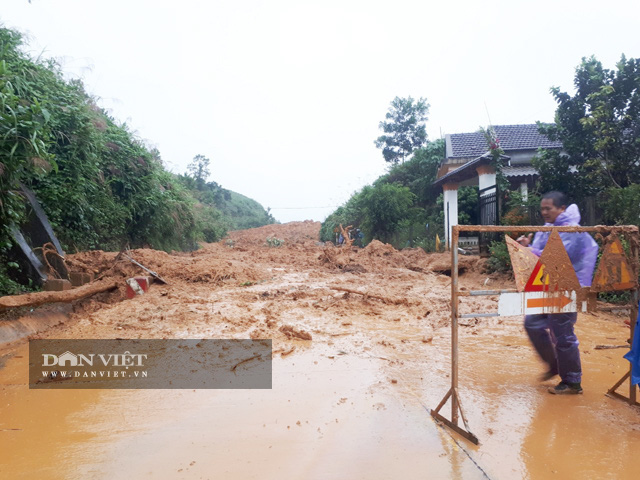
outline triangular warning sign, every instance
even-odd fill
[[[539,258],[528,248],[523,246],[508,236],[505,236],[505,240],[507,245],[510,257],[517,290],[522,293],[530,277],[532,272],[539,260]]]
[[[611,234],[607,239],[592,285],[591,290],[597,292],[623,290],[635,288],[637,284],[637,279],[633,274],[621,243],[617,235]]]
[[[524,291],[529,292],[540,291],[544,291],[548,290],[548,276],[544,276],[544,265],[538,260],[524,288]]]
[[[561,291],[579,291],[581,287],[573,266],[564,246],[562,240],[557,231],[553,231],[550,235],[546,245],[541,255],[538,263],[534,269],[525,287],[525,291],[548,291],[552,292]]]
[[[545,266],[545,273],[549,278],[548,282],[550,291],[579,291],[581,287],[573,266],[558,231],[553,231],[550,235],[546,245],[541,255],[540,260]]]

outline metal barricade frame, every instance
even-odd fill
[[[467,296],[499,295],[503,293],[514,293],[517,289],[501,290],[458,291],[458,241],[460,232],[526,233],[531,232],[559,232],[611,234],[611,233],[622,234],[631,238],[630,245],[630,257],[634,278],[638,278],[639,271],[638,254],[640,243],[640,234],[637,226],[563,226],[559,227],[551,226],[499,226],[477,225],[457,225],[452,227],[451,244],[451,376],[451,387],[436,408],[430,411],[432,416],[468,440],[477,445],[480,441],[470,430],[459,394],[458,370],[459,366],[458,357],[458,319],[467,316],[458,314],[458,307],[459,297]],[[637,393],[639,386],[632,385],[631,378],[631,364],[627,373],[612,387],[606,392],[607,396],[623,400],[632,405],[640,406],[637,400]],[[635,333],[635,325],[638,314],[639,286],[632,290],[632,304],[628,307],[630,311],[631,347]],[[629,397],[624,396],[616,391],[623,383],[629,378]],[[439,413],[450,398],[451,400],[451,420]],[[473,314],[472,317],[495,316],[499,314],[488,313],[484,314]],[[459,415],[463,419],[464,429],[458,425]]]

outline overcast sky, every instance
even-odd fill
[[[323,219],[357,190],[383,173],[387,167],[373,141],[382,133],[377,128],[394,96],[426,97],[431,106],[426,130],[433,141],[446,133],[474,132],[481,126],[530,123],[553,120],[555,104],[548,90],[554,85],[571,91],[574,71],[583,56],[594,55],[611,69],[622,54],[640,58],[640,2],[636,0],[439,1],[261,0],[211,1],[121,0],[9,0],[2,0],[0,22],[27,35],[31,54],[58,58],[67,76],[82,79],[90,93],[117,119],[128,124],[147,144],[158,148],[169,170],[182,174],[193,157],[199,153],[211,159],[212,180],[270,207],[277,221]]]

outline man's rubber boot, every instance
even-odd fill
[[[552,394],[561,395],[582,394],[583,390],[580,383],[568,383],[563,381],[554,387],[549,387],[548,391]]]

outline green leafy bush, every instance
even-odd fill
[[[266,245],[270,247],[279,247],[283,245],[285,243],[283,239],[279,239],[275,237],[267,237],[266,241]]]
[[[494,272],[501,272],[505,273],[513,271],[507,245],[504,241],[492,241],[489,247],[490,256],[487,262],[486,267],[489,273]]]
[[[201,235],[199,239],[203,240],[210,243],[216,242],[222,239],[226,234],[226,223],[224,222],[222,213],[213,207],[203,204],[196,204],[195,209],[196,224]]]
[[[600,197],[604,209],[605,217],[605,221],[610,224],[618,224],[635,225],[640,226],[640,184],[636,184],[623,188],[608,188]]]
[[[538,224],[535,220],[530,218],[532,212],[539,212],[540,200],[540,196],[530,192],[525,200],[521,192],[516,190],[512,191],[506,191],[504,196],[503,213],[500,224],[505,225],[523,225]]]
[[[336,228],[341,224],[345,227],[349,225],[361,229],[365,236],[365,244],[375,238],[392,244],[398,248],[409,246],[417,246],[419,241],[425,245],[435,242],[436,233],[442,239],[444,235],[444,219],[441,188],[432,185],[444,154],[444,142],[438,139],[415,151],[411,159],[402,164],[391,167],[388,173],[378,178],[374,184],[354,193],[348,201],[329,215],[322,225],[320,233],[320,241],[336,241]],[[470,221],[477,209],[477,195],[473,194],[476,190],[472,187],[464,191],[462,216],[463,220]]]
[[[35,290],[32,284],[27,285],[23,285],[11,279],[13,277],[11,270],[19,269],[18,263],[10,262],[4,262],[0,262],[0,295],[9,295],[18,294]]]
[[[417,240],[416,238],[415,246],[421,248],[427,253],[431,253],[436,252],[436,246],[435,237],[434,239],[428,238],[418,238]]]

